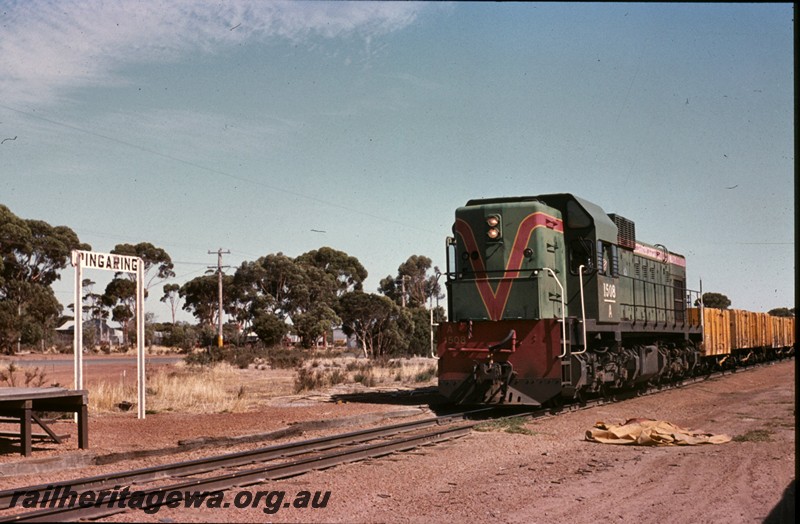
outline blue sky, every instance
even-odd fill
[[[761,311],[794,304],[794,174],[792,4],[671,4],[207,2],[39,2],[0,2],[0,138],[13,138],[0,144],[0,201],[19,216],[72,227],[96,251],[109,251],[118,243],[150,242],[167,250],[175,262],[178,284],[201,274],[217,260],[208,250],[227,249],[224,263],[233,266],[277,251],[292,256],[327,245],[356,256],[369,271],[368,291],[412,254],[426,255],[444,269],[444,238],[449,235],[455,209],[471,198],[572,192],[635,221],[638,238],[687,256],[690,288],[727,293],[734,307]],[[62,304],[72,302],[72,270],[66,269],[55,289]],[[156,289],[147,306],[161,321],[170,319]],[[86,276],[105,283],[100,271]]]

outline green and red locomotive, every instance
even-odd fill
[[[729,357],[742,358],[735,348],[714,352],[713,362],[705,355],[703,341],[703,313],[693,305],[700,294],[686,289],[686,258],[659,244],[647,244],[636,239],[634,222],[618,215],[606,214],[599,206],[570,194],[554,194],[538,196],[472,200],[456,211],[452,237],[448,238],[447,273],[448,320],[438,327],[439,391],[453,402],[467,404],[514,404],[543,405],[552,401],[677,378],[714,365]],[[759,348],[763,353],[793,345],[795,340],[771,340]]]

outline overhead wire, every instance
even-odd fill
[[[220,169],[212,168],[196,162],[158,151],[154,149],[101,133],[93,131],[71,124],[59,121],[37,114],[11,107],[0,103],[0,108],[61,127],[99,138],[143,152],[189,166],[202,171],[226,177],[231,179],[264,187],[268,189],[290,195],[313,202],[370,218],[397,225],[414,230],[433,234],[437,233],[416,226],[364,211],[358,208],[330,201],[257,180],[229,173]]]

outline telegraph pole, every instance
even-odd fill
[[[223,270],[222,261],[222,254],[230,254],[229,250],[223,251],[221,248],[216,251],[208,251],[208,254],[212,254],[216,253],[218,256],[217,270],[218,278],[218,291],[219,295],[218,310],[218,347],[223,347],[223,295],[222,268]],[[211,269],[215,268],[212,266],[207,266]]]

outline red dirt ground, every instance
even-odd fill
[[[247,489],[253,492],[260,490],[284,490],[288,501],[301,490],[332,492],[326,508],[280,508],[276,514],[266,514],[262,507],[246,509],[163,509],[154,515],[135,512],[108,517],[106,521],[191,522],[544,522],[548,523],[637,522],[762,522],[779,503],[795,475],[795,363],[791,361],[736,373],[675,390],[530,422],[525,426],[533,435],[477,431],[457,441],[379,459],[341,466]],[[90,445],[94,454],[175,446],[179,440],[204,436],[244,435],[280,429],[299,421],[328,420],[362,414],[414,409],[413,401],[400,401],[392,395],[374,395],[369,402],[355,398],[350,402],[306,401],[292,405],[287,398],[252,413],[195,415],[160,413],[139,421],[134,414],[90,415]],[[645,447],[602,445],[585,441],[584,434],[598,421],[617,423],[636,417],[666,420],[686,428],[735,437],[728,444],[687,447]],[[176,460],[173,455],[37,475],[0,477],[0,489],[143,466]],[[75,448],[74,423],[57,423],[58,430],[74,434],[64,446],[43,446],[28,460],[9,453],[0,455],[0,465],[79,452]],[[178,458],[233,451],[227,447],[199,450]],[[321,432],[310,432],[293,439],[314,437]],[[421,417],[427,412],[427,404],[417,406]],[[329,434],[353,428],[325,430]]]

